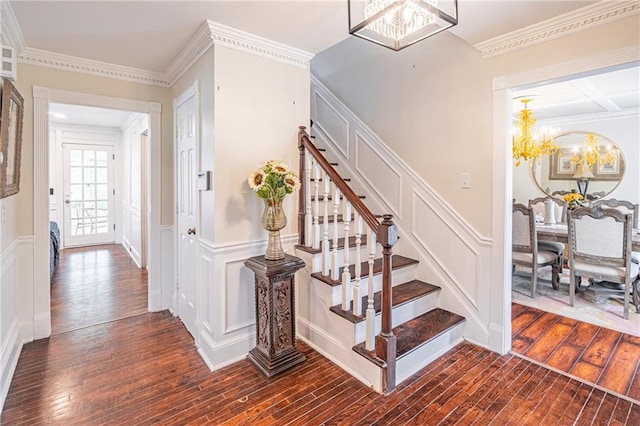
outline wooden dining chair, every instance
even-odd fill
[[[568,235],[570,246],[569,258],[570,276],[570,305],[574,306],[576,289],[583,277],[591,278],[595,280],[624,284],[624,318],[628,320],[629,310],[629,298],[631,293],[636,312],[640,312],[640,294],[639,269],[638,264],[631,262],[632,227],[633,219],[632,214],[624,214],[618,210],[599,207],[582,207],[569,212],[568,217]]]
[[[639,217],[639,204],[635,204],[631,202],[623,200],[618,200],[613,198],[611,199],[604,199],[595,201],[591,203],[591,206],[599,206],[607,208],[612,208],[621,211],[622,213],[631,214],[633,215],[633,229],[638,229]],[[631,258],[634,263],[640,263],[640,252],[636,252],[632,251]]]
[[[522,204],[517,203],[513,205],[512,224],[512,263],[514,266],[519,265],[530,267],[532,271],[532,276],[531,297],[535,299],[537,290],[538,268],[551,265],[552,269],[552,287],[557,290],[558,286],[560,263],[560,256],[556,253],[551,251],[538,249],[536,229],[535,228],[535,215],[532,208],[529,208]]]

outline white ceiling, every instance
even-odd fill
[[[157,72],[164,72],[206,19],[316,54],[348,37],[347,0],[239,1],[130,1],[114,0],[102,1],[12,0],[10,3],[27,47]],[[560,15],[597,2],[570,0],[459,0],[459,24],[449,31],[468,42],[474,44]]]
[[[148,0],[138,1],[105,0],[99,1],[9,0],[26,46],[30,48],[157,72],[165,72],[206,19],[316,54],[348,37],[347,0],[314,0],[272,1],[267,0],[193,1]],[[623,111],[640,108],[640,69],[636,67],[543,86],[516,92],[516,96],[535,96],[531,106],[539,120],[575,115]],[[459,24],[448,31],[473,45],[487,40],[593,4],[599,1],[557,0],[459,0]],[[60,122],[118,127],[125,113],[104,110],[96,114],[85,115],[76,107],[57,105],[68,117]],[[97,123],[87,121],[89,116],[100,117]],[[514,111],[521,110],[521,103],[515,102]],[[436,42],[435,38],[421,42]]]
[[[120,128],[124,123],[132,114],[132,112],[84,106],[65,104],[51,103],[49,109],[49,119],[50,123],[59,124],[69,124],[86,125],[117,128]]]

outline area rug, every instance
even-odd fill
[[[636,313],[635,307],[630,304],[629,320],[623,320],[623,302],[613,299],[608,299],[603,303],[594,304],[582,298],[579,292],[577,295],[574,308],[569,305],[569,280],[568,269],[565,268],[564,273],[560,274],[560,290],[554,290],[551,284],[551,267],[546,267],[539,270],[537,290],[537,298],[531,298],[531,269],[518,267],[512,276],[512,300],[517,303],[585,322],[637,336],[640,336],[640,314]],[[588,287],[588,280],[583,280],[582,288]]]

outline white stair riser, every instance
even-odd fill
[[[413,300],[402,305],[394,307],[392,313],[392,327],[395,327],[432,310],[438,307],[438,292],[433,292],[418,299]],[[354,343],[356,345],[364,341],[366,337],[366,321],[355,324]],[[381,312],[375,316],[375,335],[379,334],[381,330]]]
[[[401,284],[415,279],[416,271],[416,265],[412,265],[392,271],[392,283],[397,284]],[[314,278],[316,285],[323,285],[332,288],[331,306],[341,304],[342,300],[342,285],[332,287]],[[369,280],[368,276],[363,276],[360,281],[360,293],[361,297],[368,294],[368,284]],[[382,290],[382,274],[374,275],[373,284],[374,282],[374,293]],[[355,281],[352,280],[349,284],[349,287],[347,292],[349,301],[351,301],[353,297],[353,289],[355,285]]]
[[[426,343],[408,354],[397,360],[396,369],[396,383],[400,383],[422,368],[432,362],[453,347],[462,342],[464,329],[464,321],[463,321],[431,341]]]

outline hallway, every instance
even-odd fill
[[[103,245],[65,249],[61,251],[59,263],[51,281],[51,318],[52,334],[57,334],[132,316],[146,313],[148,301],[147,290],[147,271],[137,267],[123,247],[118,244]]]

